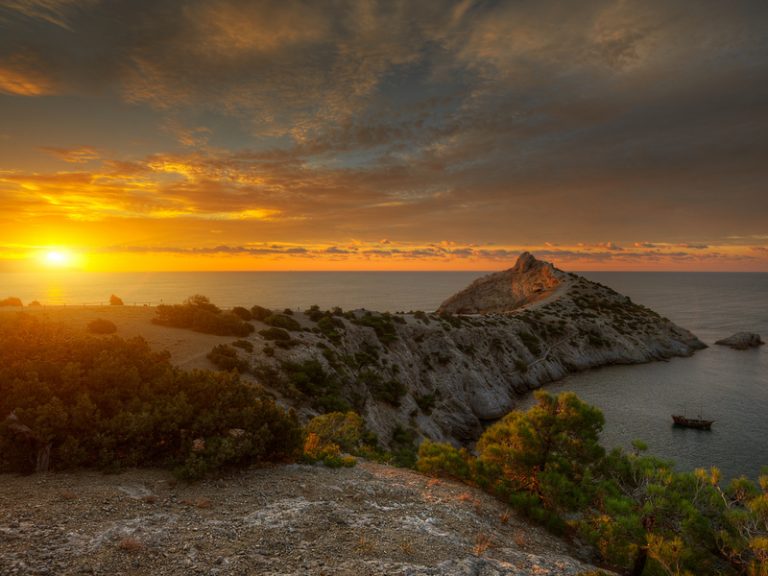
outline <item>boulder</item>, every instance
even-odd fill
[[[757,347],[764,344],[759,334],[747,332],[738,332],[726,338],[716,341],[715,344],[728,346],[737,350],[745,350],[750,348]]]

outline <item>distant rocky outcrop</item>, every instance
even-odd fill
[[[483,314],[511,312],[524,306],[550,299],[571,283],[567,274],[555,268],[549,263],[537,260],[529,252],[524,252],[518,259],[514,267],[507,270],[482,277],[473,282],[470,286],[447,299],[438,309],[438,314]]]
[[[747,332],[738,332],[726,338],[716,341],[715,344],[727,346],[737,350],[745,350],[750,348],[757,347],[764,344],[759,334]]]
[[[469,445],[480,436],[485,426],[514,408],[521,395],[577,371],[614,364],[635,364],[690,354],[706,346],[688,331],[605,286],[562,271],[525,253],[510,270],[486,276],[446,301],[436,313],[419,312],[392,314],[360,310],[347,312],[311,310],[293,315],[302,329],[290,331],[290,340],[270,341],[257,321],[256,332],[250,336],[253,352],[236,352],[253,365],[256,380],[275,392],[279,402],[296,407],[304,417],[346,404],[361,414],[383,443],[415,442],[423,438]]]

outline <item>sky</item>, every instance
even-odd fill
[[[523,249],[570,270],[669,270],[768,271],[768,2],[739,0],[324,1],[180,0],[0,0],[0,271],[64,268],[95,270],[490,270],[508,268]]]

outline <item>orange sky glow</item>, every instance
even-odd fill
[[[350,1],[331,4],[232,0],[136,0],[130,3],[89,0],[15,0],[0,7],[0,272],[47,270],[124,271],[267,270],[495,270],[510,267],[524,250],[567,270],[768,271],[768,43],[756,12],[767,5],[743,2],[682,5],[588,1],[575,8],[548,1],[505,3],[441,0],[401,7]]]

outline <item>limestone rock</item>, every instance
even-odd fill
[[[716,341],[715,344],[728,346],[737,350],[745,350],[750,348],[757,347],[764,344],[759,334],[747,332],[738,332],[726,338]]]
[[[568,275],[554,268],[552,264],[538,260],[528,252],[523,252],[513,267],[507,270],[482,277],[478,279],[465,289],[447,299],[438,309],[438,314],[483,314],[508,312],[529,304],[542,301],[553,296],[558,288],[568,283]]]

